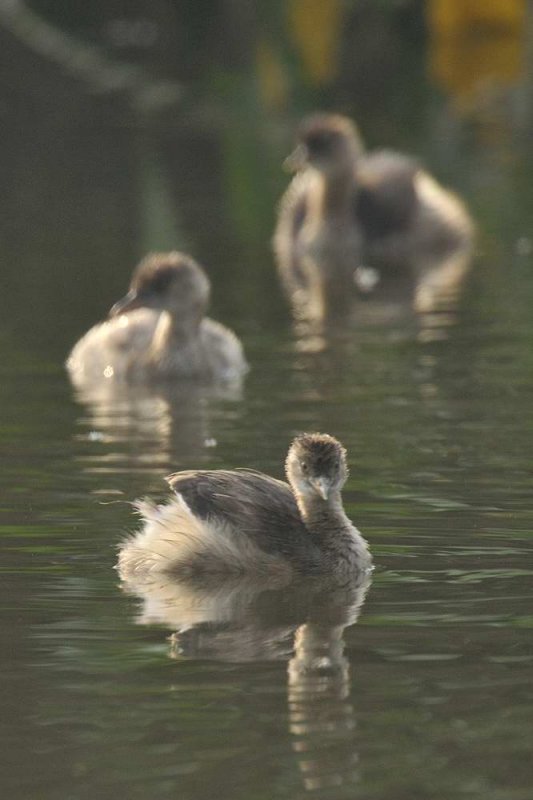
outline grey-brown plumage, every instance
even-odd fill
[[[81,388],[99,382],[148,383],[179,378],[198,380],[233,381],[240,378],[247,370],[241,344],[233,332],[205,316],[210,294],[209,280],[199,265],[189,256],[176,252],[152,254],[143,259],[134,272],[128,294],[112,307],[109,320],[92,327],[73,348],[67,362],[67,367],[74,383]]]
[[[415,160],[401,154],[386,150],[365,153],[357,128],[350,120],[339,115],[318,114],[304,120],[299,129],[297,148],[287,161],[297,173],[281,201],[273,243],[281,279],[290,297],[297,304],[315,304],[317,314],[325,315],[338,309],[357,288],[364,293],[380,285],[378,280],[367,282],[369,271],[382,279],[395,280],[407,276],[415,280],[423,269],[431,268],[462,250],[469,253],[473,237],[473,224],[462,202],[425,172]]]
[[[340,492],[347,476],[345,449],[331,435],[307,434],[295,438],[286,460],[288,484],[257,472],[247,470],[187,471],[170,476],[168,482],[178,497],[169,504],[157,507],[144,504],[140,507],[145,520],[145,528],[125,544],[120,553],[119,570],[126,579],[137,572],[163,571],[186,575],[228,573],[334,574],[343,577],[370,567],[371,561],[365,541],[344,513]]]

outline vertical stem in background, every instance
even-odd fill
[[[137,180],[140,223],[139,241],[142,252],[170,250],[189,250],[190,246],[183,229],[179,215],[179,210],[174,202],[170,185],[158,155],[158,148],[150,129],[141,125],[135,141],[137,155],[136,162],[138,166]]]

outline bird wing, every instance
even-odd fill
[[[138,352],[147,348],[151,344],[155,330],[160,318],[160,312],[146,308],[140,308],[107,320],[102,325],[101,331],[105,334],[105,342],[107,347],[121,353],[126,353],[130,351]]]
[[[357,220],[369,238],[380,237],[400,232],[411,224],[417,205],[415,178],[421,168],[415,160],[394,152],[383,150],[368,154],[359,160],[356,170],[356,186],[354,200],[354,209]]]
[[[133,360],[137,363],[140,355],[144,355],[149,347],[161,314],[151,309],[140,308],[97,324],[90,329],[74,346],[68,358],[67,365],[74,381],[79,384],[101,380],[105,369],[112,365],[116,379],[124,377],[130,368]]]
[[[167,480],[172,489],[181,495],[195,516],[226,524],[234,531],[252,538],[264,551],[298,558],[299,554],[307,560],[313,547],[314,538],[302,522],[293,494],[288,484],[263,474],[247,470],[185,471],[168,476]]]

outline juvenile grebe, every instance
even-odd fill
[[[218,574],[259,574],[298,575],[328,574],[347,579],[371,567],[371,559],[365,540],[345,515],[340,492],[348,474],[345,449],[334,437],[324,434],[303,434],[292,442],[285,464],[288,484],[261,473],[248,470],[187,471],[174,474],[167,479],[177,496],[168,503],[157,506],[145,501],[137,505],[145,523],[143,528],[121,546],[118,564],[119,573],[126,581],[137,575],[165,573],[188,578]]]
[[[134,270],[129,293],[112,307],[109,320],[93,326],[75,345],[67,359],[67,368],[75,385],[82,386],[99,381],[148,382],[182,378],[229,381],[239,378],[248,370],[241,344],[232,331],[204,316],[208,305],[210,290],[209,280],[198,264],[189,256],[177,252],[149,254]]]
[[[346,304],[356,288],[362,294],[371,293],[381,280],[414,285],[423,269],[430,269],[459,251],[470,252],[473,239],[473,225],[468,212],[459,198],[441,186],[411,158],[391,151],[377,151],[366,154],[356,126],[348,118],[338,115],[318,114],[305,119],[299,127],[297,148],[287,160],[289,166],[298,171],[281,200],[273,243],[281,279],[288,294],[296,305],[313,303],[318,307],[315,316],[325,316]]]

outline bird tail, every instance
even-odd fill
[[[147,500],[136,501],[135,506],[143,521],[143,527],[120,546],[117,568],[122,579],[128,581],[142,576],[160,574],[171,574],[181,578],[194,578],[213,575],[276,574],[290,573],[290,567],[282,558],[269,554],[262,550],[245,534],[234,530],[218,520],[200,519],[193,514],[184,499],[178,494],[169,503],[157,505]]]

